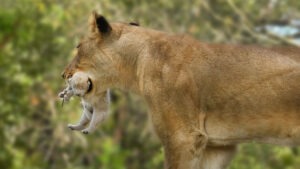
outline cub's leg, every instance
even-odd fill
[[[91,116],[91,112],[84,108],[82,115],[78,123],[74,125],[72,124],[68,124],[68,127],[72,130],[81,130],[85,128],[85,127],[90,121],[92,114]]]
[[[87,128],[83,130],[82,129],[82,133],[87,134],[93,132],[96,128],[99,123],[105,119],[107,113],[108,112],[104,111],[95,110],[92,115],[90,123],[88,127],[89,128]]]
[[[85,134],[87,134],[92,132],[96,129],[97,125],[105,119],[107,115],[109,110],[110,100],[110,93],[109,88],[102,96],[98,98],[100,100],[98,101],[96,106],[94,105],[90,108],[94,110],[92,116],[91,115],[91,120],[89,126],[85,129],[81,131]],[[106,98],[105,96],[106,94]]]

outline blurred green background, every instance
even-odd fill
[[[140,98],[124,91],[115,90],[113,96],[113,102],[110,116],[105,123],[101,125],[95,133],[87,135],[71,131],[66,127],[68,123],[75,123],[79,118],[81,111],[78,99],[74,99],[62,108],[60,101],[57,97],[57,93],[65,87],[60,75],[64,67],[72,58],[72,51],[87,29],[87,21],[91,11],[95,9],[110,21],[139,22],[141,26],[177,33],[187,33],[202,41],[217,43],[230,43],[257,44],[266,46],[275,45],[299,45],[300,11],[300,0],[159,0],[153,1],[145,0],[11,0],[0,0],[0,126],[0,169],[72,169],[146,169],[163,168],[163,151],[156,136],[153,132],[150,120],[147,116],[147,108]],[[254,144],[239,145],[239,152],[230,165],[229,169],[300,169],[300,148],[293,148]]]

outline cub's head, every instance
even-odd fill
[[[87,75],[88,74],[86,74],[82,72],[76,72],[72,77],[68,79],[68,83],[72,90],[75,95],[79,96],[83,96],[88,93],[89,93],[92,88],[92,84],[91,81]]]
[[[97,89],[97,91],[102,92],[111,87],[117,87],[122,81],[133,81],[134,75],[129,74],[134,71],[137,51],[140,51],[139,47],[140,39],[135,34],[135,33],[139,27],[133,24],[117,23],[110,23],[102,16],[93,11],[89,21],[89,30],[87,34],[80,42],[76,48],[75,56],[69,65],[65,69],[62,74],[63,79],[69,79],[78,71],[86,73],[93,84],[93,88]]]

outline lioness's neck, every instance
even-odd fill
[[[123,33],[120,37],[114,48],[118,49],[118,54],[120,59],[116,65],[119,69],[120,78],[118,83],[119,83],[117,87],[123,89],[130,90],[136,93],[141,93],[141,89],[140,85],[141,77],[143,73],[143,69],[145,68],[148,63],[144,63],[142,60],[146,57],[151,57],[152,54],[150,50],[152,44],[156,37],[164,35],[164,33],[158,31],[140,28],[134,31],[128,32],[128,30],[123,30]]]

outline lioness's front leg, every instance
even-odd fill
[[[193,140],[194,135],[190,135],[193,137],[188,138],[188,136],[187,135],[184,135],[180,136],[176,136],[164,141],[165,159],[165,169],[199,169],[199,162],[200,158],[203,158],[204,148],[200,154],[199,151],[195,151],[195,145],[194,138]]]

